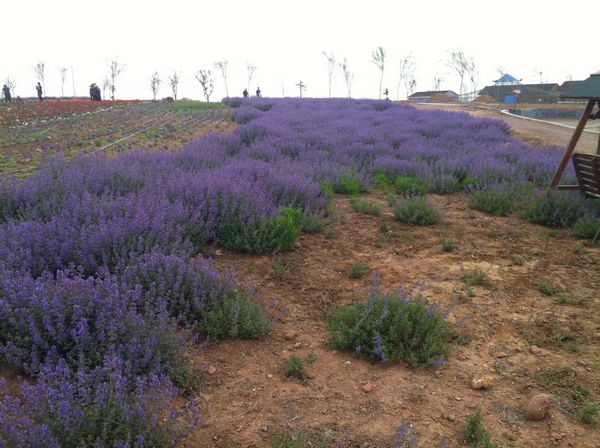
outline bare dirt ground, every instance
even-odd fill
[[[464,195],[436,196],[429,198],[443,213],[443,222],[432,227],[415,227],[396,222],[381,193],[366,196],[379,203],[384,211],[380,217],[359,215],[350,208],[347,197],[334,198],[335,217],[324,234],[302,236],[298,249],[275,257],[289,268],[289,276],[277,279],[271,266],[275,258],[245,255],[218,250],[214,255],[219,268],[232,267],[239,277],[255,284],[261,297],[278,300],[273,310],[278,319],[270,334],[260,341],[226,341],[213,344],[194,357],[198,368],[215,367],[197,399],[201,407],[202,423],[185,443],[185,447],[267,447],[273,435],[295,436],[306,430],[310,442],[300,446],[358,446],[383,447],[392,445],[394,431],[401,419],[412,421],[423,447],[437,447],[441,432],[449,438],[449,446],[464,446],[461,435],[466,416],[480,409],[493,439],[518,447],[600,447],[600,434],[595,428],[577,422],[578,403],[572,399],[579,387],[588,388],[590,401],[600,399],[600,308],[599,247],[586,247],[565,232],[551,233],[547,228],[529,224],[517,217],[495,218],[469,209]],[[325,343],[328,337],[324,317],[333,309],[364,297],[372,279],[351,280],[344,271],[356,262],[366,263],[380,276],[383,290],[420,283],[428,296],[444,308],[453,307],[448,319],[471,341],[465,345],[454,344],[448,360],[442,367],[412,369],[405,365],[372,364],[347,353],[336,352]],[[306,384],[283,376],[282,364],[293,352],[305,356],[313,351],[318,359],[308,370],[310,378]],[[525,420],[524,411],[530,398],[541,391],[552,395],[553,408],[549,419],[536,423]],[[461,274],[477,268],[485,271],[492,281],[491,287],[466,287]],[[490,390],[472,390],[470,381],[483,375],[492,375],[494,384]],[[538,281],[548,279],[562,291],[558,296],[545,296],[538,289]],[[455,238],[459,247],[451,253],[442,251],[443,238]],[[383,220],[391,226],[391,233],[382,237],[378,227]]]

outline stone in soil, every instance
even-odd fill
[[[289,331],[286,331],[284,336],[285,340],[290,340],[288,341],[294,340],[297,336],[297,332],[292,330],[287,330]]]
[[[212,365],[208,367],[207,371],[209,375],[214,375],[212,374],[216,373],[217,369],[213,366]]]
[[[540,421],[546,418],[549,414],[551,406],[549,397],[544,394],[538,394],[533,397],[529,402],[526,409],[526,415],[529,420],[534,421]]]
[[[494,383],[494,380],[492,376],[486,375],[487,376],[478,377],[474,378],[471,383],[471,388],[477,390],[484,389],[488,389],[492,387]]]
[[[366,393],[367,393],[371,392],[374,388],[374,384],[372,382],[368,382],[362,386],[362,390]]]

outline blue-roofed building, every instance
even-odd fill
[[[493,81],[495,85],[515,85],[519,84],[521,80],[516,78],[511,75],[507,73],[505,73],[497,80]]]

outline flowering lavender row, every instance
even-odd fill
[[[17,370],[39,378],[36,386],[24,386],[23,400],[6,397],[0,406],[0,444],[19,446],[47,436],[47,445],[133,446],[140,446],[153,437],[173,439],[173,431],[161,436],[164,425],[157,425],[157,410],[145,396],[146,390],[169,390],[168,377],[180,366],[182,336],[176,330],[177,322],[214,336],[258,337],[269,325],[256,308],[242,299],[229,275],[218,276],[208,262],[191,259],[204,244],[218,242],[228,247],[252,249],[255,242],[263,253],[293,246],[300,215],[319,215],[326,210],[325,186],[351,179],[362,190],[369,187],[375,174],[410,176],[421,180],[430,191],[444,193],[460,190],[467,179],[481,187],[547,183],[560,156],[559,148],[533,149],[512,139],[506,126],[498,121],[439,111],[422,111],[385,102],[338,100],[236,100],[231,117],[240,124],[232,134],[209,134],[175,152],[131,152],[109,159],[94,157],[76,159],[69,164],[54,159],[24,181],[2,180],[0,186],[0,358]],[[393,358],[386,334],[375,333],[367,340],[353,346],[381,359]],[[92,422],[117,421],[116,440],[101,438],[107,431],[93,426]],[[266,240],[287,231],[286,240],[273,243]],[[430,361],[440,351],[432,349],[419,357]],[[168,445],[156,438],[154,445]]]

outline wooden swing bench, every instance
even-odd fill
[[[566,189],[578,189],[587,197],[600,200],[600,136],[595,154],[579,153],[573,152],[588,120],[600,119],[600,73],[594,73],[588,79],[561,95],[562,99],[588,99],[587,104],[551,183],[551,188]],[[574,185],[558,185],[570,159],[572,160],[578,184]],[[600,228],[592,240],[593,245],[600,236]],[[599,109],[596,113],[592,112],[597,104]]]

